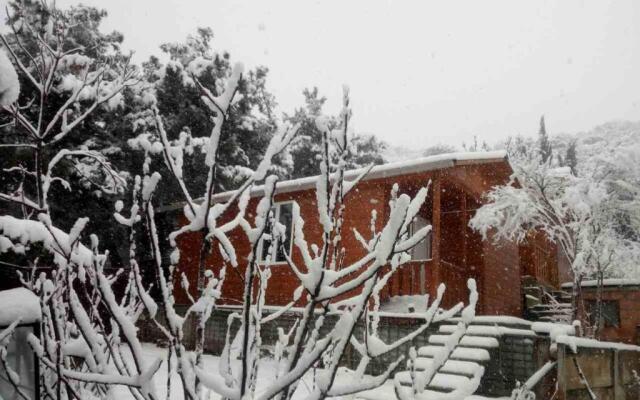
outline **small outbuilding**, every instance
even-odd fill
[[[592,323],[599,325],[599,339],[609,341],[640,345],[640,279],[604,279],[601,289],[596,280],[582,281],[582,292],[586,310]],[[596,310],[599,288],[602,304],[599,321]],[[572,282],[561,285],[566,289],[571,289]]]

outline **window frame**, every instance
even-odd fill
[[[602,312],[600,321],[595,321],[595,316],[597,304],[597,299],[588,299],[587,304],[589,315],[590,322],[593,324],[597,324],[600,328],[610,328],[619,329],[622,323],[621,318],[620,307],[620,303],[618,299],[602,299]],[[605,310],[606,305],[613,306],[616,314],[615,316],[616,324],[611,324],[611,318],[607,318]]]
[[[424,239],[416,244],[416,246],[412,247],[409,251],[411,258],[410,262],[427,262],[433,260],[433,238],[432,240],[433,234],[433,226],[432,221],[430,221],[426,218],[422,217],[432,228],[428,233]],[[420,259],[416,258],[415,260],[413,257],[413,250],[419,245],[423,244],[427,244],[427,240],[429,244],[428,249],[428,258]],[[414,234],[414,225],[417,217],[421,217],[418,213],[414,218],[409,225],[409,238]]]
[[[291,204],[291,209],[292,213],[291,224],[288,228],[289,232],[289,235],[293,236],[293,205],[296,201],[290,200],[281,201],[275,202],[271,206],[270,211],[275,208],[274,220],[280,223],[281,205]],[[264,238],[260,238],[257,249],[258,254],[257,261],[258,265],[267,265],[271,266],[278,265],[288,265],[286,260],[277,261],[277,248],[275,255],[275,260],[269,262],[262,258],[264,246]],[[291,236],[291,240],[289,242],[289,246],[288,253],[291,254],[293,247],[293,241]]]

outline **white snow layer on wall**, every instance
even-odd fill
[[[21,324],[29,324],[40,320],[41,314],[40,306],[38,297],[26,288],[17,288],[0,291],[0,327],[4,327],[9,325],[20,318]]]

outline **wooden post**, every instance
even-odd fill
[[[34,367],[34,386],[35,384],[34,391],[34,400],[41,400],[40,389],[40,359],[34,351],[33,357]],[[35,322],[32,326],[33,326],[33,334],[39,339],[41,339],[40,324],[39,322]]]
[[[426,294],[426,267],[424,262],[423,261],[420,265],[419,275],[420,285],[420,294],[422,295]]]
[[[432,223],[432,255],[433,263],[432,261],[433,274],[432,272],[433,281],[429,283],[431,289],[430,291],[432,295],[435,295],[438,286],[441,282],[440,265],[440,252],[441,230],[440,224],[441,222],[441,175],[439,171],[434,175],[432,187],[433,188]]]
[[[462,220],[462,228],[461,232],[462,236],[462,265],[469,274],[467,262],[468,251],[467,228],[467,204],[466,193],[462,187],[461,190],[462,199],[461,204],[461,213],[460,217]]]
[[[557,359],[557,395],[559,400],[566,400],[566,385],[567,387],[566,378],[566,363],[565,356],[566,358],[565,349],[566,351],[565,345],[561,344],[557,344],[557,351],[556,355]]]
[[[613,350],[613,396],[614,400],[624,400],[625,398],[624,388],[622,380],[621,368],[622,366],[620,360],[619,354],[619,350]]]

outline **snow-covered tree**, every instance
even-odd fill
[[[121,188],[123,180],[108,164],[103,153],[92,150],[87,145],[73,144],[62,149],[58,145],[69,137],[69,132],[80,129],[95,111],[117,107],[123,100],[123,90],[136,82],[135,69],[117,53],[112,57],[92,58],[84,44],[74,40],[74,32],[83,21],[85,8],[73,8],[63,12],[42,4],[37,14],[14,3],[15,13],[9,16],[8,23],[13,32],[0,35],[3,54],[0,59],[3,66],[2,81],[16,81],[16,72],[10,72],[14,64],[21,78],[22,94],[19,98],[17,82],[3,91],[3,127],[14,141],[0,144],[2,148],[18,149],[29,155],[30,160],[22,165],[4,169],[6,173],[13,174],[18,177],[5,188],[11,190],[0,194],[0,200],[18,203],[26,213],[47,211],[49,204],[46,197],[52,186],[59,185],[68,189],[68,182],[65,176],[54,176],[54,169],[68,168],[69,160],[78,175],[106,193],[117,191]]]
[[[473,135],[473,143],[467,144],[463,142],[462,145],[463,149],[468,152],[472,152],[489,151],[489,146],[486,141],[482,141],[482,143],[479,143],[477,135]]]
[[[120,251],[117,241],[111,239],[123,234],[120,228],[109,223],[112,218],[110,211],[111,205],[121,194],[104,183],[106,178],[90,159],[67,157],[56,165],[56,175],[68,182],[68,187],[54,183],[50,188],[48,205],[52,217],[62,223],[61,229],[70,229],[76,219],[88,215],[93,216],[87,227],[91,231],[100,227],[103,244],[109,246],[111,265],[120,265],[126,258],[126,250]],[[129,154],[125,154],[127,134],[125,115],[132,101],[131,86],[127,86],[109,102],[100,105],[73,128],[73,133],[43,147],[40,151],[44,166],[62,149],[89,150],[108,159],[111,165],[124,179],[128,178],[126,161]],[[126,65],[128,57],[119,49],[123,38],[118,32],[105,33],[101,26],[107,12],[88,6],[80,5],[57,10],[57,14],[66,21],[63,49],[68,50],[77,49],[80,54],[92,60],[93,66]],[[22,170],[13,168],[18,165],[27,170],[35,169],[34,152],[28,147],[10,147],[18,143],[25,142],[24,132],[10,113],[0,112],[0,171],[0,192],[13,192],[21,186],[29,198],[37,198],[35,179],[25,178]],[[50,20],[47,2],[19,0],[6,3],[9,11],[4,32],[6,41],[11,45],[23,65],[31,67],[33,63],[31,56],[39,55],[39,35]],[[21,112],[34,120],[50,121],[68,99],[70,92],[56,89],[61,85],[60,77],[65,73],[56,73],[54,90],[48,90],[45,107],[41,107],[39,90],[20,74],[21,91],[20,100]],[[15,204],[0,200],[0,212],[14,210]],[[24,260],[12,257],[9,261],[18,264],[24,264]],[[84,208],[67,207],[71,203],[85,204]],[[86,97],[77,102],[84,107],[89,105]],[[0,41],[0,48],[13,60],[12,56]]]
[[[147,364],[142,358],[131,315],[139,312],[139,295],[131,291],[126,298],[116,301],[111,285],[120,275],[107,276],[105,271],[106,255],[98,252],[98,236],[91,235],[91,247],[79,242],[88,218],[78,219],[66,232],[59,228],[52,218],[49,197],[53,185],[72,186],[58,172],[63,164],[70,161],[79,173],[95,182],[103,192],[121,191],[125,181],[111,166],[103,154],[90,150],[85,146],[57,148],[58,144],[73,136],[92,114],[117,105],[122,99],[123,89],[136,83],[135,71],[126,60],[117,57],[96,59],[88,55],[91,50],[77,44],[70,32],[83,26],[86,7],[62,11],[44,2],[38,4],[39,12],[21,8],[21,4],[13,4],[15,13],[9,16],[10,35],[0,35],[3,46],[0,57],[3,93],[2,116],[11,118],[5,127],[17,141],[0,144],[3,148],[23,149],[31,154],[33,163],[3,169],[7,173],[16,173],[22,178],[17,185],[3,187],[0,200],[17,206],[2,208],[14,213],[0,216],[0,252],[31,256],[30,263],[34,268],[30,276],[22,276],[23,284],[40,297],[41,306],[40,337],[30,336],[29,341],[42,366],[40,385],[45,396],[52,398],[89,398],[94,395],[104,397],[114,382],[136,388],[141,397],[153,398],[149,379],[160,363]],[[122,357],[126,346],[132,354],[136,364],[125,364]],[[53,266],[50,273],[36,273],[41,264]],[[74,368],[73,357],[84,358],[82,368]],[[112,317],[105,321],[100,315],[106,310]],[[19,90],[16,75],[20,77],[23,90]],[[12,328],[2,333],[10,336]]]
[[[155,251],[167,326],[158,325],[169,340],[171,352],[177,355],[178,369],[186,398],[197,399],[205,388],[230,399],[253,398],[273,398],[290,399],[299,388],[299,381],[313,369],[315,378],[311,398],[323,399],[329,397],[352,394],[377,387],[387,380],[401,360],[392,363],[382,376],[368,377],[363,374],[370,361],[406,343],[426,330],[430,323],[450,317],[462,309],[462,304],[444,312],[438,308],[444,291],[443,286],[424,316],[424,324],[411,334],[390,344],[384,343],[377,335],[379,293],[391,275],[409,259],[408,251],[428,234],[429,226],[409,236],[409,226],[427,195],[427,188],[423,188],[413,200],[394,188],[390,205],[390,216],[382,230],[378,231],[374,222],[369,235],[355,233],[366,251],[363,257],[348,265],[343,265],[345,249],[341,246],[343,234],[344,201],[369,169],[352,181],[345,180],[345,170],[350,116],[349,101],[346,93],[339,128],[331,130],[325,118],[318,118],[317,126],[323,137],[322,146],[321,173],[316,182],[316,194],[319,217],[324,232],[321,244],[311,245],[306,241],[299,207],[294,203],[292,211],[293,217],[292,241],[303,256],[304,265],[296,265],[282,241],[283,227],[274,221],[271,211],[277,178],[266,176],[269,158],[279,152],[292,138],[292,129],[284,129],[276,136],[259,167],[231,199],[222,204],[212,204],[207,194],[201,203],[189,203],[190,195],[185,190],[185,214],[191,222],[171,234],[173,249],[170,270],[173,274],[180,254],[175,241],[184,233],[204,229],[207,234],[200,260],[200,277],[198,294],[187,314],[197,314],[198,327],[195,353],[188,352],[182,342],[184,318],[178,316],[173,306],[173,285],[164,281],[160,253]],[[206,371],[200,361],[203,347],[205,323],[215,308],[228,268],[238,268],[239,257],[248,260],[244,275],[244,288],[241,311],[231,316],[227,326],[226,342],[218,371]],[[301,284],[289,304],[274,314],[265,314],[265,300],[270,277],[270,263],[259,263],[259,244],[261,240],[270,240],[276,244],[268,257],[274,257],[277,246]],[[303,314],[288,334],[282,333],[276,345],[277,374],[274,380],[258,392],[256,386],[261,356],[261,324],[278,318],[301,299],[306,303]],[[354,371],[344,372],[353,375],[353,380],[336,382],[336,375],[347,346],[353,346],[362,356],[359,367]],[[237,227],[242,228],[252,246],[249,254],[238,254],[224,234]],[[217,276],[205,267],[204,259],[213,245],[218,245],[228,260]],[[246,212],[251,187],[263,179],[265,196],[259,202],[254,218],[249,218]],[[168,154],[181,154],[179,142],[171,144],[163,137],[162,120],[157,118],[163,148],[179,149],[163,152],[167,166],[171,169],[176,168]],[[216,221],[231,207],[238,207],[236,216],[229,222],[219,225]],[[357,338],[354,334],[357,324],[363,320],[369,328],[365,337]],[[205,92],[205,97],[215,110],[225,110],[220,101]],[[323,328],[331,316],[337,316],[338,322],[326,332]],[[240,359],[239,366],[231,365],[233,359]],[[153,209],[148,202],[142,209]]]
[[[165,121],[165,129],[169,140],[178,139],[181,132],[188,132],[194,138],[208,137],[212,124],[208,107],[200,100],[202,86],[217,96],[224,88],[223,82],[233,67],[230,53],[213,51],[212,43],[215,36],[210,28],[199,28],[195,35],[189,35],[184,41],[161,44],[161,50],[170,59],[165,65],[148,63],[147,78],[153,87],[157,101],[157,106]],[[230,190],[239,187],[247,176],[244,172],[256,168],[276,126],[275,99],[266,86],[268,71],[267,67],[260,66],[244,72],[236,90],[233,103],[225,120],[221,140],[216,191]],[[197,152],[185,159],[184,171],[191,174],[191,179],[185,184],[194,190],[204,184],[204,176],[194,173],[201,163],[201,154]],[[157,193],[158,199],[166,203],[180,199],[179,193],[166,193],[163,188]],[[142,118],[136,126],[136,135],[154,129],[154,123],[145,126]],[[284,167],[279,163],[274,163],[271,168],[277,172]],[[169,176],[161,172],[164,178]]]
[[[25,12],[10,19],[14,37],[0,36],[6,53],[0,54],[0,91],[3,116],[11,116],[10,128],[20,140],[2,145],[7,148],[25,148],[33,152],[33,168],[17,165],[8,170],[21,172],[23,181],[13,190],[0,194],[0,200],[19,205],[0,215],[0,254],[20,254],[34,266],[33,273],[21,277],[23,285],[39,297],[41,306],[40,335],[27,338],[43,369],[39,382],[45,397],[53,399],[113,398],[115,386],[126,386],[135,399],[158,399],[153,377],[164,360],[145,358],[135,324],[144,312],[167,339],[168,387],[174,384],[171,371],[177,372],[185,400],[205,399],[210,391],[229,399],[290,399],[298,391],[300,379],[311,374],[315,377],[311,397],[317,399],[354,394],[383,384],[403,359],[392,362],[381,376],[365,376],[369,362],[411,341],[434,323],[462,311],[459,339],[475,310],[477,295],[474,281],[469,281],[470,305],[440,310],[444,285],[422,315],[424,323],[411,334],[387,344],[377,335],[379,295],[392,274],[410,259],[409,251],[429,234],[430,225],[414,232],[409,227],[429,193],[426,186],[411,198],[394,185],[389,206],[389,214],[380,230],[373,212],[370,232],[344,232],[345,202],[372,165],[351,181],[344,178],[352,156],[349,99],[346,89],[340,116],[333,120],[320,116],[314,122],[321,137],[316,188],[317,210],[324,235],[319,245],[307,243],[299,207],[294,203],[292,242],[303,257],[303,265],[296,265],[282,240],[284,230],[271,213],[277,179],[271,163],[291,143],[299,127],[285,124],[272,133],[263,154],[242,172],[244,179],[228,200],[214,203],[214,193],[220,185],[221,153],[227,126],[243,76],[242,64],[236,64],[217,77],[214,91],[202,83],[198,71],[215,67],[217,59],[206,54],[181,65],[200,97],[212,122],[209,137],[193,137],[188,129],[171,138],[166,130],[167,119],[158,105],[158,87],[139,80],[136,69],[120,58],[104,61],[86,54],[84,46],[69,48],[68,34],[75,26],[78,8],[66,13],[44,3],[38,18]],[[79,171],[101,178],[98,182],[103,191],[123,192],[126,179],[112,168],[106,155],[83,147],[65,147],[49,155],[50,146],[72,138],[89,116],[122,101],[125,88],[139,101],[137,114],[147,129],[129,141],[129,147],[143,154],[142,173],[130,178],[129,200],[115,202],[114,220],[129,231],[129,260],[117,270],[109,268],[110,255],[100,244],[101,231],[88,233],[89,216],[77,219],[69,228],[60,228],[68,222],[51,214],[51,187],[58,184],[74,189],[56,170],[63,161],[71,159]],[[218,372],[204,369],[203,358],[206,323],[217,308],[227,268],[238,268],[238,259],[248,259],[241,311],[229,317],[225,346]],[[289,304],[278,313],[266,315],[264,303],[270,277],[270,264],[258,263],[258,244],[265,239],[279,247],[300,284]],[[261,325],[282,315],[300,299],[306,307],[290,333],[281,335],[277,344],[278,373],[275,379],[258,392],[256,386],[261,357]],[[183,200],[186,224],[167,235],[172,252],[168,260],[162,257],[154,202],[162,177],[152,159],[158,158]],[[179,315],[174,304],[175,290],[189,291],[177,266],[180,258],[179,238],[195,231],[203,238],[197,264],[197,289],[186,315]],[[185,159],[197,152],[202,153],[199,171],[206,171],[206,179],[195,189],[186,184]],[[352,380],[335,380],[349,345],[362,356],[357,370],[347,372]],[[141,266],[143,255],[136,236],[147,236],[155,274],[154,282],[146,281]],[[344,235],[355,234],[366,253],[356,261],[345,265]],[[252,244],[248,254],[239,254],[227,234],[238,227]],[[251,190],[260,183],[265,191],[254,214],[247,213]],[[206,261],[214,247],[224,255],[224,265],[215,275]],[[196,348],[188,350],[184,335],[191,316],[196,318]],[[421,392],[434,376],[436,368],[414,383],[414,393]],[[20,320],[1,333],[0,356],[8,339]],[[19,29],[32,31],[34,41],[27,47],[20,40]],[[19,88],[28,84],[38,96],[31,102]],[[362,338],[354,335],[360,322],[367,327]],[[52,269],[37,274],[36,267],[45,262]],[[153,285],[160,292],[158,302],[149,294]],[[437,359],[444,363],[451,352],[444,351]],[[338,319],[334,326],[325,326],[330,316]],[[170,49],[178,57],[184,55],[177,46]],[[50,105],[49,98],[64,99]],[[8,372],[16,388],[15,374]],[[230,212],[234,218],[222,221]]]
[[[445,144],[436,144],[425,149],[422,155],[426,157],[435,155],[451,153],[454,153],[458,150],[453,146]]]
[[[469,225],[486,236],[493,230],[495,240],[501,239],[523,241],[532,229],[542,230],[549,240],[557,243],[570,264],[573,277],[573,292],[574,318],[585,318],[580,299],[580,283],[585,277],[608,276],[624,269],[624,265],[635,261],[637,244],[632,241],[633,234],[626,235],[622,232],[620,220],[628,222],[625,227],[637,233],[637,226],[636,206],[638,197],[637,177],[624,184],[616,177],[625,176],[632,177],[631,170],[635,170],[635,161],[631,160],[637,156],[637,150],[630,149],[625,159],[622,150],[613,157],[597,157],[577,166],[577,174],[569,166],[561,167],[548,156],[551,152],[530,152],[531,146],[522,146],[514,143],[510,150],[510,157],[514,172],[508,184],[495,187],[487,196],[487,204],[480,208]],[[551,149],[545,133],[545,138],[540,137],[539,149]]]

